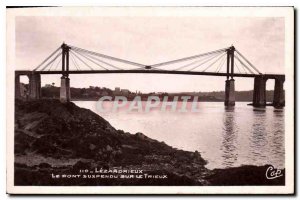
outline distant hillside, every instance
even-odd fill
[[[224,95],[225,97],[224,91],[202,92],[192,92],[170,93],[163,92],[149,93],[137,93],[129,91],[125,94],[120,94],[116,95],[115,91],[108,88],[102,87],[103,88],[97,87],[91,87],[87,88],[71,88],[71,98],[74,100],[97,100],[103,96],[116,96],[121,95],[125,96],[129,99],[133,99],[137,95],[141,96],[144,100],[150,95],[156,95],[160,97],[169,96],[171,100],[173,96],[199,96],[199,101],[213,101],[217,102],[220,101],[224,101]],[[50,86],[52,87],[42,87],[42,97],[47,98],[59,98],[60,92],[60,87]],[[253,97],[253,91],[252,90],[248,91],[235,91],[236,97],[236,101],[242,101],[251,102]],[[271,90],[266,92],[267,103],[273,101],[273,90]]]
[[[235,94],[236,101],[252,101],[253,97],[253,90],[249,90],[251,91],[236,91]],[[216,98],[224,100],[225,92],[223,91],[219,91],[217,92],[199,92],[200,96],[206,96],[204,95],[213,96]],[[266,98],[267,102],[269,102],[273,101],[273,99],[274,91],[272,90],[268,90],[270,91],[266,91]]]

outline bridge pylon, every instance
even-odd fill
[[[62,52],[62,75],[61,79],[60,96],[60,101],[63,102],[69,102],[71,99],[70,86],[69,69],[69,50],[72,48],[67,45],[68,44],[63,43],[61,46]]]
[[[233,45],[226,50],[227,54],[227,78],[225,82],[225,103],[224,101],[225,106],[235,106],[235,80],[233,79],[234,75],[234,56],[235,48]]]

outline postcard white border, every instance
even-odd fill
[[[11,194],[290,194],[294,192],[294,94],[294,7],[61,7],[59,8],[38,8],[16,9],[7,9],[7,64],[6,69],[7,81],[6,85],[7,103],[7,131],[7,158],[7,192]],[[210,17],[285,17],[285,73],[286,77],[285,86],[286,93],[285,122],[285,144],[286,186],[86,186],[82,187],[78,186],[14,186],[14,102],[14,73],[15,41],[15,16],[187,16]]]

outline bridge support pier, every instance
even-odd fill
[[[273,100],[273,106],[279,108],[281,108],[285,106],[285,101],[283,85],[285,80],[283,79],[285,78],[276,78],[275,81],[274,95]]]
[[[225,106],[235,106],[235,80],[231,78],[230,80],[226,80],[225,83]]]
[[[253,106],[256,107],[265,107],[266,105],[266,83],[267,79],[265,77],[261,76],[258,76],[254,78],[254,83],[253,100]]]
[[[60,96],[60,101],[63,102],[69,102],[71,98],[70,91],[70,79],[66,76],[63,75],[61,78]]]
[[[21,95],[20,80],[20,75],[15,74],[15,98],[17,99],[21,99]]]
[[[41,95],[41,76],[42,75],[38,74],[32,73],[34,74],[30,74],[28,75],[29,81],[29,99],[31,100],[35,100],[40,99]]]

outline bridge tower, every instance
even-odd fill
[[[69,102],[71,98],[70,89],[69,69],[69,53],[70,47],[64,43],[61,45],[62,53],[62,75],[61,79],[60,96],[60,101],[63,102]]]
[[[41,98],[41,75],[38,73],[30,71],[31,72],[21,73],[16,72],[15,75],[15,98],[18,99],[37,100]],[[27,76],[29,80],[28,89],[28,93],[26,94],[21,95],[20,77],[21,75],[25,75]],[[28,96],[26,95],[28,94]]]
[[[279,77],[276,77],[275,80],[275,86],[274,90],[273,105],[274,107],[281,108],[285,106],[285,101],[283,85],[285,80],[285,77],[283,76]]]
[[[28,75],[29,81],[29,99],[34,100],[40,99],[41,95],[41,75],[37,73],[32,73]]]
[[[232,46],[226,50],[227,52],[227,79],[225,82],[225,106],[235,106],[235,80],[233,79],[234,71],[234,56],[235,48],[236,47]]]
[[[20,75],[16,73],[15,74],[15,98],[17,99],[21,99],[21,95],[20,80]]]
[[[256,107],[262,107],[266,106],[266,82],[268,79],[263,75],[259,75],[254,78],[254,82],[253,99],[253,106]]]

